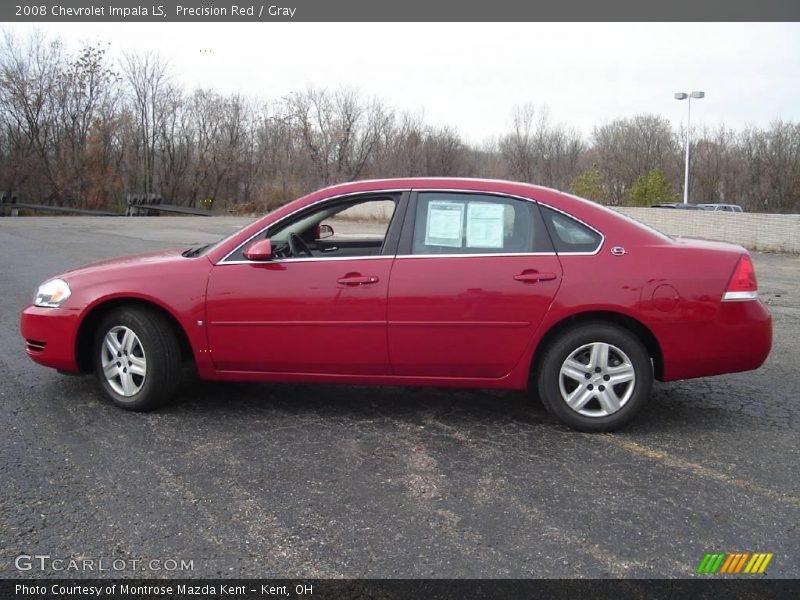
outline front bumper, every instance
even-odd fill
[[[57,308],[44,308],[30,305],[21,312],[20,331],[25,341],[26,352],[31,359],[40,364],[67,372],[76,373],[80,372],[75,355],[78,320],[75,315],[63,309]]]

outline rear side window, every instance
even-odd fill
[[[504,254],[542,252],[552,252],[546,232],[533,202],[495,195],[441,192],[427,192],[418,194],[414,232],[412,243],[412,254]]]
[[[593,253],[598,249],[602,241],[602,237],[599,233],[569,216],[545,206],[540,206],[545,223],[552,239],[553,244],[557,253]]]

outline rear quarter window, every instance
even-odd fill
[[[602,242],[602,236],[596,231],[573,218],[565,214],[540,204],[544,221],[557,253],[595,253]]]

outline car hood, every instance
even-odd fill
[[[62,274],[61,278],[68,279],[103,273],[108,271],[132,268],[150,268],[156,265],[181,260],[190,260],[181,255],[188,248],[184,246],[165,250],[106,259],[78,267]]]

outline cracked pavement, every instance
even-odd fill
[[[2,305],[0,309],[0,481],[0,577],[60,576],[61,572],[17,572],[13,559],[20,554],[46,554],[56,557],[194,560],[190,577],[691,577],[705,552],[775,552],[766,577],[800,577],[800,488],[798,430],[800,426],[800,256],[753,254],[762,294],[774,316],[775,345],[766,365],[755,372],[655,385],[650,404],[626,430],[609,435],[579,434],[561,427],[523,392],[290,384],[216,384],[190,380],[173,405],[149,414],[126,413],[105,402],[93,377],[64,377],[27,359],[18,330],[18,314],[40,282],[68,268],[105,257],[214,240],[249,221],[236,218],[0,218]],[[126,571],[107,574],[116,577],[165,577],[176,573]],[[89,577],[97,573],[68,573],[72,577]]]

